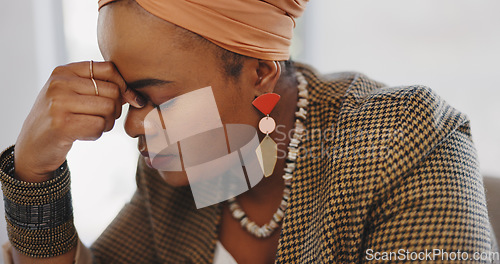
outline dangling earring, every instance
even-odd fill
[[[275,130],[276,124],[273,118],[269,116],[272,111],[280,99],[280,95],[273,93],[268,93],[258,96],[252,103],[255,107],[265,115],[259,122],[259,130],[266,135],[259,145],[256,151],[257,156],[265,177],[269,177],[273,173],[277,160],[277,143],[268,135]]]

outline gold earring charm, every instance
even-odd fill
[[[277,143],[268,135],[275,130],[276,126],[276,122],[270,115],[270,114],[280,99],[280,95],[273,93],[268,93],[260,96],[255,99],[252,103],[255,107],[265,115],[259,122],[259,130],[266,135],[257,148],[256,151],[257,156],[264,175],[265,177],[269,177],[273,173],[277,160]]]

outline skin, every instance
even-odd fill
[[[127,135],[138,139],[138,151],[145,151],[144,118],[154,107],[176,96],[207,86],[212,86],[219,112],[223,123],[236,123],[249,124],[257,128],[262,114],[251,105],[252,101],[261,94],[272,92],[280,94],[281,100],[270,115],[285,128],[279,130],[288,132],[293,127],[295,107],[297,99],[296,81],[280,77],[280,68],[276,62],[245,57],[240,76],[235,78],[226,75],[217,51],[218,47],[197,42],[185,36],[177,26],[151,15],[133,1],[119,1],[107,5],[101,9],[99,16],[98,31],[99,46],[106,62],[94,63],[94,73],[100,95],[95,97],[93,85],[89,78],[89,62],[74,63],[56,68],[38,97],[24,125],[16,143],[15,151],[16,177],[25,181],[38,182],[50,179],[51,173],[63,163],[74,140],[97,140],[103,133],[112,129],[115,119],[119,117],[122,104],[126,103],[130,105],[125,124]],[[228,208],[224,206],[219,233],[220,241],[238,263],[273,263],[279,239],[279,229],[266,239],[258,239],[242,229],[238,221],[233,219]],[[238,196],[238,200],[250,218],[260,225],[269,221],[281,202],[284,184],[281,178],[285,159],[279,159],[273,174],[248,191]],[[46,259],[31,259],[14,250],[14,263],[73,263],[75,250],[54,258]],[[185,172],[163,172],[159,174],[172,186],[183,186],[188,184]],[[286,152],[287,139],[276,140],[279,135],[273,134],[281,152]],[[154,84],[138,87],[146,79],[162,80]]]

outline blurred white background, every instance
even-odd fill
[[[293,47],[293,59],[314,65],[320,72],[357,71],[389,85],[424,84],[435,90],[452,105],[468,115],[471,120],[473,134],[480,160],[483,174],[500,177],[500,103],[500,65],[500,2],[493,0],[470,1],[463,0],[311,0],[304,17],[300,19]],[[97,45],[96,35],[97,1],[65,0],[35,0],[13,1],[1,0],[0,19],[0,120],[1,131],[0,148],[3,149],[14,143],[24,120],[39,91],[55,66],[75,61],[102,60]],[[95,142],[76,142],[68,158],[72,174],[72,188],[75,218],[80,237],[85,244],[90,245],[110,222],[121,208],[130,198],[135,188],[135,170],[138,153],[135,146],[136,142],[125,134],[123,127],[125,112],[114,129]],[[0,243],[7,241],[4,221],[0,221]]]

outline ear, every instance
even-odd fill
[[[263,95],[261,94],[269,93],[273,92],[276,85],[280,77],[281,73],[281,67],[278,61],[262,60],[258,60],[257,75],[258,78],[255,84],[255,88],[256,96]]]

